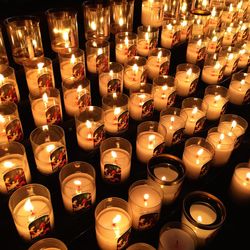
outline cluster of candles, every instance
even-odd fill
[[[177,198],[185,178],[195,181],[207,174],[210,166],[221,167],[227,164],[234,149],[238,147],[248,127],[248,123],[243,117],[233,114],[225,114],[227,102],[241,106],[250,102],[250,74],[236,70],[247,68],[249,60],[249,22],[244,13],[250,9],[242,0],[237,6],[224,6],[220,11],[215,7],[208,9],[207,0],[196,10],[195,0],[189,13],[185,0],[179,7],[176,20],[164,19],[169,7],[156,0],[142,0],[141,24],[137,30],[137,34],[132,32],[133,15],[129,18],[129,12],[120,11],[118,17],[110,14],[110,6],[84,4],[84,19],[86,44],[86,52],[79,49],[76,12],[51,10],[46,11],[52,50],[58,54],[65,111],[67,115],[75,119],[77,143],[85,151],[100,150],[100,168],[102,179],[109,184],[121,184],[129,179],[131,166],[132,146],[129,141],[120,136],[129,129],[129,118],[141,122],[137,127],[136,150],[137,159],[147,166],[148,179],[135,181],[128,190],[128,201],[115,197],[105,199],[98,204],[95,210],[96,235],[98,244],[101,249],[123,249],[128,243],[131,229],[144,230],[154,227],[159,219],[162,206],[172,204]],[[64,131],[59,125],[63,121],[62,106],[59,89],[55,88],[55,84],[52,60],[44,56],[38,19],[30,16],[24,20],[14,17],[5,20],[15,63],[23,65],[29,92],[29,98],[33,117],[36,127],[29,136],[37,168],[42,175],[50,175],[58,171],[62,198],[66,210],[71,213],[88,210],[95,204],[96,197],[95,168],[88,163],[76,161],[69,163]],[[20,97],[14,69],[8,65],[8,59],[0,31],[0,63],[0,140],[1,144],[0,167],[0,193],[10,194],[9,205],[18,233],[26,241],[45,235],[54,228],[54,218],[49,189],[42,185],[33,184],[25,149],[21,143],[24,137],[22,126],[17,107]],[[207,192],[191,192],[184,198],[181,222],[167,223],[161,230],[159,240],[159,249],[195,249],[197,245],[205,245],[207,239],[213,237],[225,219],[225,207],[219,199]],[[241,163],[235,168],[230,187],[232,198],[241,203],[250,199],[250,175],[249,164]],[[177,65],[175,77],[169,75],[171,49],[179,43],[187,40],[188,46],[186,52],[186,63]],[[91,95],[90,82],[86,76],[86,72],[98,76],[102,107],[91,106]],[[161,155],[165,148],[183,142],[183,135],[190,137],[185,143],[182,159]],[[48,238],[29,248],[44,246],[67,249],[62,242]],[[206,139],[195,135],[204,128],[205,120],[219,121],[218,126],[209,130]],[[110,62],[110,44],[108,40],[110,31],[115,34],[115,50],[116,62]],[[198,87],[200,77],[207,86],[203,98],[190,97]],[[228,89],[220,85],[223,76],[232,76]],[[181,108],[173,107],[176,95],[183,97]],[[150,121],[155,110],[161,113],[159,122]],[[132,250],[143,246],[142,242],[128,248]],[[157,47],[161,28],[161,48]],[[144,249],[155,249],[151,246],[144,244]],[[127,7],[133,12],[133,1]],[[200,11],[208,14],[203,16],[196,14]],[[204,67],[197,66],[204,59]],[[237,18],[239,22],[236,27],[233,21]],[[123,93],[123,89],[130,93],[129,96]],[[106,133],[113,137],[105,139]],[[147,83],[148,78],[153,84]]]

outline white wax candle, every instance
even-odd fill
[[[173,46],[179,42],[180,38],[180,32],[173,29],[172,25],[170,23],[165,30],[164,28],[161,35],[161,46],[165,48],[169,48],[169,49],[173,47]]]
[[[188,63],[192,63],[194,64],[198,61],[202,60],[204,58],[206,50],[206,47],[202,47],[201,44],[198,44],[200,40],[196,43],[189,43],[187,49],[186,56],[186,60]]]
[[[235,200],[240,202],[244,202],[249,201],[250,195],[250,169],[246,167],[241,167],[243,168],[236,168],[233,175],[230,186],[230,193]]]
[[[228,93],[230,102],[237,105],[242,105],[240,104],[247,103],[250,99],[250,84],[244,80],[240,81],[233,80],[230,84],[229,87]]]
[[[104,180],[110,183],[119,183],[123,182],[129,178],[130,172],[131,161],[129,152],[123,149],[117,148],[111,148],[102,153],[101,160],[101,170],[102,176]]]
[[[137,120],[141,120],[145,118],[150,117],[153,115],[154,106],[153,104],[153,100],[150,93],[136,93],[135,94],[131,94],[129,101],[129,114],[132,119]]]
[[[143,83],[144,73],[144,72],[142,68],[139,68],[135,66],[132,68],[128,68],[130,69],[125,70],[124,77],[124,85],[127,89],[132,90],[136,90],[140,88],[141,84],[142,81]]]
[[[207,108],[206,117],[208,120],[215,120],[220,118],[221,114],[223,114],[225,111],[226,105],[228,101],[227,98],[223,97],[220,95],[216,95],[208,94],[203,98],[203,102],[207,104]]]
[[[204,66],[203,70],[202,71],[202,75],[201,77],[202,81],[208,84],[217,84],[223,77],[223,71],[224,69],[220,63],[216,63],[215,66]]]
[[[44,196],[34,195],[20,201],[14,209],[12,214],[14,219],[15,225],[20,236],[24,239],[28,241],[37,237],[46,235],[53,229],[54,225],[54,217],[52,207],[48,200]]]
[[[62,196],[64,205],[66,209],[67,210],[71,212],[88,209],[95,203],[96,195],[96,191],[95,182],[93,178],[93,177],[88,174],[79,172],[71,174],[64,179],[61,185],[62,187]]]
[[[223,46],[228,46],[232,45],[233,41],[234,41],[236,40],[237,34],[233,33],[235,32],[230,31],[226,31],[223,36],[222,45]]]
[[[160,236],[159,242],[159,246],[158,250],[195,250],[195,245],[194,241],[190,235],[188,233],[181,229],[176,228],[172,228],[163,232]]]
[[[234,135],[238,138],[244,134],[245,133],[245,129],[238,123],[234,120],[232,121],[226,121],[220,122],[218,126],[218,130],[227,131],[229,136],[233,137]]]
[[[138,160],[144,163],[147,163],[150,158],[160,153],[164,150],[165,145],[161,143],[165,142],[164,141],[164,135],[163,137],[160,133],[152,131],[144,131],[146,132],[142,132],[137,136],[136,145],[136,153]]]
[[[116,55],[116,61],[119,63],[123,64],[127,63],[129,59],[134,58],[132,57],[136,56],[137,48],[135,44],[133,44],[127,40],[126,39],[124,44],[117,44],[116,47],[115,51]]]
[[[193,179],[197,179],[201,177],[207,173],[208,169],[207,163],[208,163],[212,160],[213,156],[213,154],[205,148],[199,145],[191,145],[186,147],[185,147],[182,158],[185,166],[186,168],[186,174],[188,178]]]
[[[163,14],[162,3],[160,2],[155,2],[151,0],[149,1],[144,1],[142,5],[141,22],[144,26],[159,27],[162,25]]]
[[[133,227],[140,230],[147,229],[153,227],[158,221],[160,213],[162,201],[162,198],[160,194],[153,188],[149,185],[142,184],[142,185],[135,186],[131,191],[129,195],[129,205],[132,211],[132,215]]]
[[[104,71],[108,69],[109,58],[108,55],[104,54],[102,48],[99,48],[97,52],[97,56],[96,54],[92,54],[87,56],[87,67],[89,72],[95,74],[99,72],[100,71]]]
[[[30,171],[28,163],[24,158],[24,157],[18,154],[10,154],[0,158],[0,192],[2,193],[6,193],[11,192],[29,183],[30,183],[31,179]]]
[[[197,74],[192,72],[191,68],[187,71],[178,71],[175,76],[176,82],[176,90],[178,95],[181,96],[186,96],[194,92],[196,88],[198,81],[198,76]]]
[[[46,142],[38,146],[34,152],[35,161],[36,161],[37,168],[41,173],[46,174],[46,175],[51,174],[56,171],[67,163],[67,154],[65,146],[60,142],[50,141],[52,142]]]
[[[67,81],[70,81],[69,79],[73,77],[78,78],[78,79],[84,76],[85,75],[84,64],[81,62],[74,61],[77,59],[63,62],[60,65],[60,71],[62,80],[65,81],[67,78]],[[72,84],[74,80],[72,78]],[[71,82],[67,82],[69,83]]]
[[[96,61],[97,57],[96,55],[89,55],[87,58],[87,65],[88,71],[91,73],[95,73],[93,74],[97,73]]]
[[[202,111],[195,107],[196,108],[185,108],[181,110],[181,115],[182,117],[185,113],[187,115],[187,119],[186,121],[184,133],[190,135],[191,135],[201,130],[203,127],[205,120],[205,112]]]
[[[107,94],[116,92],[117,93],[122,93],[123,91],[123,79],[118,78],[120,77],[115,76],[115,73],[111,73],[107,74],[103,73],[105,74],[100,75],[99,80],[99,87],[100,95],[103,96],[107,95]]]
[[[126,110],[122,108],[113,108],[115,109],[110,109],[104,112],[104,122],[105,130],[110,133],[116,133],[121,132],[127,129],[129,124],[129,115],[128,110]]]
[[[161,117],[160,122],[166,129],[167,131],[165,136],[165,140],[166,146],[170,146],[179,142],[182,138],[185,125],[185,121],[182,117],[175,115],[165,115]]]
[[[77,127],[77,140],[79,147],[80,147],[84,150],[91,150],[98,146],[104,138],[105,136],[104,125],[98,122],[88,121],[85,122]]]
[[[113,250],[122,249],[128,242],[129,237],[131,228],[131,218],[129,214],[124,210],[120,208],[116,207],[109,207],[104,209],[100,212],[96,218],[96,236],[99,247],[103,250]]]
[[[238,57],[234,55],[231,53],[225,58],[221,58],[220,61],[223,66],[225,64],[226,66],[224,70],[224,75],[228,76],[232,74],[232,73],[236,71],[238,63]]]
[[[208,205],[202,204],[192,204],[190,208],[190,214],[193,219],[197,222],[204,225],[208,225],[213,223],[216,221],[217,215],[213,208]],[[198,243],[200,246],[205,245],[206,239],[213,234],[216,230],[217,229],[210,229],[212,230],[206,229],[202,229],[197,227],[192,224],[187,220],[185,216],[182,216],[182,223],[184,223],[190,227],[195,233],[198,239]]]
[[[47,97],[46,101],[41,98],[34,100],[31,105],[33,117],[36,126],[40,126],[48,124],[55,124],[59,123],[62,119],[62,111],[61,106],[54,97]]]
[[[139,41],[138,39],[137,46],[137,53],[142,56],[147,57],[149,53],[150,47],[150,42],[149,40],[141,39]]]
[[[167,75],[169,70],[169,64],[168,59],[167,57],[157,56],[150,56],[147,61],[147,74],[150,79],[153,79],[160,75]]]
[[[154,106],[156,110],[160,111],[165,108],[169,106],[172,106],[174,103],[176,95],[175,89],[172,87],[168,87],[166,84],[165,86],[157,87],[156,86],[153,95],[154,102]]]
[[[220,132],[211,132],[213,133],[209,133],[207,137],[208,142],[213,145],[215,152],[214,156],[212,161],[213,165],[220,166],[226,164],[228,161],[234,148],[234,139],[227,135],[219,133]]]

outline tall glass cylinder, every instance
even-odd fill
[[[2,29],[0,26],[0,65],[3,64],[8,65],[9,63],[8,56],[6,50],[4,41],[2,33]]]

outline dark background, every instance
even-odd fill
[[[74,120],[66,115],[64,111],[64,120],[61,125],[65,132],[69,162],[78,160],[87,161],[96,168],[97,198],[95,206],[90,210],[83,214],[71,215],[65,211],[62,203],[58,177],[58,172],[51,176],[43,176],[37,171],[29,139],[30,132],[35,128],[28,98],[28,90],[23,68],[13,62],[6,32],[3,21],[6,17],[29,14],[39,16],[45,56],[52,58],[56,85],[61,91],[61,81],[57,55],[51,49],[46,20],[44,13],[47,9],[55,7],[70,7],[78,10],[78,19],[79,41],[80,48],[85,49],[82,8],[82,0],[58,1],[27,0],[17,1],[0,0],[0,17],[10,65],[15,68],[21,99],[18,108],[24,131],[25,138],[22,142],[25,146],[34,183],[40,183],[48,187],[51,193],[55,219],[55,229],[50,236],[63,240],[70,250],[77,250],[84,249],[91,250],[98,249],[95,238],[94,217],[94,208],[105,197],[116,196],[127,199],[128,187],[136,180],[146,178],[146,166],[137,161],[135,151],[136,130],[138,123],[130,120],[129,131],[121,136],[130,140],[133,146],[133,158],[131,168],[131,176],[127,183],[119,186],[110,186],[102,182],[100,174],[99,151],[88,153],[79,149],[77,145]],[[182,201],[186,194],[193,190],[203,190],[213,194],[223,201],[227,210],[227,216],[224,224],[214,240],[208,244],[205,250],[238,249],[249,249],[249,234],[250,210],[249,206],[242,207],[232,202],[229,195],[228,190],[234,167],[240,162],[248,162],[250,157],[250,134],[248,129],[239,148],[234,151],[228,164],[221,168],[212,168],[203,180],[192,182],[185,180],[180,195],[174,204],[168,207],[163,207],[160,220],[156,227],[146,232],[137,232],[133,230],[130,244],[137,242],[146,242],[157,248],[160,228],[167,222],[181,219]],[[33,243],[26,243],[22,241],[16,231],[8,206],[8,197],[1,195],[0,202],[0,246],[8,249],[25,250]],[[174,74],[176,65],[185,61],[185,54],[187,43],[182,43],[171,50],[171,57],[170,74]],[[92,99],[92,105],[101,105],[98,87],[98,79],[95,75],[86,74],[91,81]],[[249,105],[239,107],[229,104],[225,113],[233,113],[242,116],[250,123]],[[141,1],[135,0],[134,33],[140,23]],[[183,152],[184,142],[171,148],[166,148],[165,152],[181,157]],[[195,136],[205,137],[209,128],[216,126],[217,122],[206,122],[204,130]],[[202,98],[206,85],[200,81],[195,95]],[[114,37],[110,36],[111,60],[114,61]],[[231,78],[223,80],[222,85],[228,87]],[[182,99],[178,97],[174,106],[180,107]],[[152,120],[159,120],[159,113],[155,111]]]

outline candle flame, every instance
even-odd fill
[[[165,85],[163,87],[162,85],[162,90],[165,91],[169,88],[167,87],[169,86]]]
[[[233,53],[231,53],[228,55],[228,59],[229,61],[233,59],[234,57]]]
[[[237,9],[240,10],[242,8],[243,2],[244,1],[240,1],[237,5]]]
[[[45,93],[42,95],[42,99],[45,105],[46,104],[48,103],[48,97],[47,93]]]
[[[115,216],[112,221],[113,225],[113,226],[117,226],[115,225],[121,221],[121,214],[120,216],[119,214]]]
[[[81,185],[81,181],[79,180],[74,180],[74,184],[78,186]]]
[[[181,26],[183,27],[187,26],[187,22],[188,21],[184,20],[182,21],[181,22]]]
[[[80,85],[76,88],[78,89],[76,90],[79,95],[82,91],[83,90],[82,85]]]
[[[198,222],[200,222],[201,224],[202,220],[202,216],[199,215],[197,218]]]
[[[200,47],[202,43],[202,39],[199,39],[197,43],[197,46]]]
[[[63,37],[64,41],[69,41],[69,32],[68,31],[64,31],[63,33]]]
[[[86,120],[86,126],[88,129],[92,128],[92,122],[91,122],[88,120]]]
[[[217,71],[221,66],[220,62],[217,61],[214,67]]]
[[[93,20],[90,25],[90,28],[95,31],[97,28],[97,26],[95,22]]]
[[[186,73],[188,78],[189,77],[190,77],[192,73],[192,68],[189,68]]]
[[[48,131],[48,125],[43,125],[42,128],[43,131]]]
[[[238,123],[234,120],[233,119],[231,126],[231,130],[235,128],[237,124]]]
[[[183,13],[186,12],[187,8],[187,4],[188,3],[184,2],[181,7],[181,10]]]
[[[144,196],[144,202],[148,201],[149,198],[149,194],[144,194],[143,198]]]
[[[2,123],[6,122],[5,121],[4,115],[3,117],[0,113],[0,122]]]
[[[148,41],[149,39],[149,33],[147,31],[145,34],[145,40]]]
[[[229,10],[229,12],[232,12],[233,10],[233,5],[234,4],[230,3]]]
[[[161,180],[164,181],[168,180],[167,179],[166,176],[162,176]]]
[[[249,181],[250,179],[250,173],[249,171],[246,175],[246,180]]]
[[[124,21],[123,18],[120,17],[118,21],[119,25],[119,26],[123,26],[124,25]]]
[[[169,30],[172,30],[173,28],[172,24],[170,22],[167,26],[168,31]]]
[[[216,95],[214,98],[215,103],[216,102],[220,100],[219,99],[221,98],[221,95]]]
[[[217,36],[213,36],[212,41],[213,42],[217,42],[218,39]]]
[[[208,1],[207,0],[203,0],[202,3],[202,7],[205,7],[203,8],[207,7],[208,3]]]
[[[222,132],[219,137],[219,142],[220,144],[223,139],[224,141],[225,136]]]
[[[157,60],[159,61],[161,59],[162,55],[162,51],[159,51],[159,52],[157,56]]]
[[[32,212],[34,208],[30,200],[30,198],[28,198],[24,205],[24,210],[28,212]]]
[[[196,114],[198,112],[198,108],[196,107],[194,107],[192,111],[192,115]]]
[[[55,145],[53,144],[49,144],[51,145],[46,146],[46,151],[49,153],[55,149]]]
[[[204,150],[202,147],[201,149],[199,149],[197,153],[197,157],[201,156],[203,154]]]
[[[126,46],[128,47],[129,43],[128,37],[125,37],[125,41],[124,41]]]
[[[39,73],[42,69],[44,65],[44,64],[45,63],[41,62],[37,64],[38,69]]]
[[[14,166],[13,162],[9,161],[5,161],[3,164],[5,168],[10,168]]]
[[[138,65],[136,64],[134,64],[132,68],[132,69],[135,75],[136,74],[138,73]]]
[[[76,60],[76,58],[74,54],[72,54],[70,61],[71,64],[75,64]]]
[[[241,49],[239,52],[240,55],[244,55],[246,53],[246,49]]]
[[[175,120],[175,117],[173,116],[171,116],[170,120],[172,124]]]
[[[117,158],[117,154],[116,151],[111,151],[111,154],[112,158]]]
[[[155,135],[149,135],[148,140],[149,140],[148,147],[150,149],[154,149],[154,145],[155,139],[156,138]]]
[[[245,79],[244,79],[240,81],[240,84],[243,85],[245,84]]]
[[[37,42],[34,38],[32,41],[32,44],[35,49],[36,47],[37,49]]]
[[[120,107],[116,107],[114,110],[114,115],[117,116],[121,113],[121,108]]]
[[[216,16],[216,8],[214,6],[211,12],[211,16],[214,17]]]
[[[101,55],[103,53],[103,49],[102,48],[98,48],[97,55]]]
[[[112,79],[113,77],[113,70],[110,70],[109,74]]]
[[[4,79],[4,77],[1,73],[0,75],[0,83],[3,83]]]

